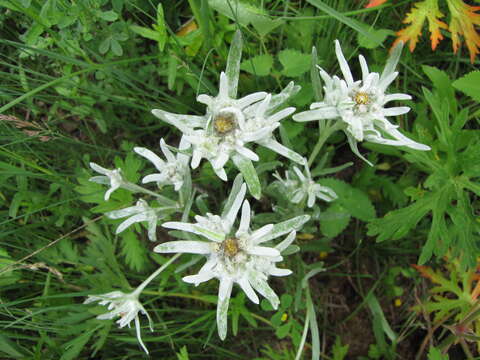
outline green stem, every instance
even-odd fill
[[[182,253],[177,253],[164,264],[153,273],[136,288],[134,292],[138,297],[140,294],[149,283],[164,270],[172,263],[182,255]]]
[[[131,191],[144,193],[155,197],[160,201],[165,204],[167,204],[175,208],[179,208],[176,202],[170,199],[155,192],[138,185],[133,183],[128,182],[124,182],[125,186],[124,188]]]
[[[310,167],[320,151],[326,141],[330,136],[330,135],[336,131],[341,129],[343,127],[343,123],[341,121],[335,120],[335,123],[332,125],[328,123],[324,127],[323,131],[320,132],[318,140],[309,158],[308,162],[308,166]]]

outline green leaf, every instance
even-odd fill
[[[13,341],[4,335],[0,333],[0,353],[3,353],[17,359],[24,358],[27,356],[25,351],[18,345]]]
[[[64,345],[65,349],[60,359],[61,360],[71,360],[76,359],[87,343],[96,330],[103,326],[101,324],[95,328],[89,331],[84,332],[70,341]]]
[[[164,12],[163,7],[161,3],[159,3],[157,7],[157,23],[154,27],[158,34],[158,44],[160,51],[163,51],[167,40],[167,34],[164,16]]]
[[[252,25],[262,37],[266,36],[266,35],[279,26],[283,25],[285,22],[281,19],[271,19],[266,16],[257,15],[252,17],[251,21]]]
[[[248,26],[250,23],[255,28],[262,37],[266,35],[274,29],[285,22],[281,19],[271,19],[265,15],[262,9],[254,5],[238,0],[233,1],[217,0],[208,0],[208,5],[223,15],[229,18],[242,26]]]
[[[148,259],[145,246],[139,241],[138,236],[135,232],[129,229],[125,231],[121,234],[122,242],[121,241],[122,249],[121,254],[125,256],[125,260],[127,264],[131,269],[141,273],[144,269],[145,270]]]
[[[160,37],[159,33],[156,31],[148,28],[135,25],[131,25],[130,28],[132,31],[141,36],[155,41],[159,41]]]
[[[329,187],[336,193],[339,198],[335,201],[342,205],[342,206],[350,215],[363,221],[367,221],[376,217],[375,209],[367,195],[362,191],[351,186],[343,181],[331,178],[326,178],[318,181],[319,184]]]
[[[274,225],[272,230],[269,234],[264,237],[265,241],[277,238],[290,232],[294,230],[299,231],[306,222],[310,220],[310,215],[301,215]]]
[[[100,11],[96,12],[97,17],[110,22],[116,21],[118,19],[118,15],[115,11],[111,10],[110,11],[106,11],[104,12]]]
[[[395,333],[391,328],[387,321],[385,317],[382,309],[378,301],[372,291],[367,296],[366,301],[371,312],[374,318],[378,321],[381,326],[381,328],[391,341],[395,342],[398,336]]]
[[[323,234],[328,237],[333,238],[337,236],[346,228],[350,221],[350,215],[348,212],[340,203],[336,201],[328,207],[326,211],[322,212],[320,215],[320,229]]]
[[[423,65],[422,69],[432,82],[435,88],[439,94],[442,99],[448,101],[450,106],[450,110],[456,111],[457,106],[454,88],[452,86],[452,82],[448,75],[443,71],[431,66]]]
[[[291,329],[293,323],[289,322],[288,323],[281,325],[277,328],[275,333],[278,338],[281,339],[285,338],[289,333]]]
[[[480,71],[476,70],[469,73],[463,77],[454,81],[452,85],[458,90],[471,97],[476,101],[480,103]]]
[[[258,176],[254,167],[252,161],[242,156],[237,154],[232,157],[234,163],[240,171],[246,183],[250,193],[253,197],[259,200],[261,196],[261,185]]]
[[[310,70],[312,58],[310,54],[304,54],[297,50],[291,49],[286,49],[281,51],[278,55],[279,60],[283,67],[281,73],[286,76],[291,77],[297,77],[305,73]]]
[[[387,36],[396,34],[392,30],[386,29],[380,29],[376,30],[369,27],[366,31],[368,34],[368,36],[359,32],[357,37],[359,46],[369,49],[373,49],[378,47],[386,40]]]
[[[106,54],[110,48],[111,39],[112,38],[108,37],[101,42],[99,46],[99,52],[102,54]]]
[[[181,351],[176,354],[178,360],[189,360],[189,358],[188,351],[186,346],[184,346],[179,350]]]
[[[236,198],[240,191],[243,184],[243,178],[241,174],[238,174],[234,180],[234,181],[230,189],[230,192],[228,197],[223,208],[222,214],[221,217],[224,218],[230,210]],[[207,208],[207,210],[205,212],[209,210]]]
[[[340,336],[337,336],[334,345],[332,349],[332,356],[333,360],[344,360],[348,353],[349,346],[348,344],[344,345],[343,346],[341,340]]]
[[[123,55],[123,50],[120,44],[117,40],[112,38],[111,43],[111,49],[113,53],[117,56],[119,56]]]
[[[425,195],[427,196],[404,208],[392,211],[386,214],[383,218],[373,219],[370,222],[367,226],[369,236],[377,236],[377,241],[394,240],[404,237],[425,215],[431,211],[432,205],[432,195]]]
[[[359,33],[364,35],[365,37],[370,38],[371,36],[365,28],[364,24],[345,15],[339,12],[322,1],[320,0],[306,0],[311,4],[340,22],[346,25]]]
[[[443,354],[440,349],[438,349],[434,347],[430,347],[428,355],[428,360],[449,360],[449,358],[448,354]]]
[[[236,98],[238,86],[238,81],[240,68],[240,64],[242,53],[243,41],[241,31],[237,30],[231,43],[228,55],[226,69],[225,73],[226,73],[228,80],[228,95],[232,98]]]
[[[269,54],[262,54],[264,55],[259,55],[249,59],[242,62],[240,68],[245,71],[251,74],[259,76],[266,76],[270,74],[271,69],[273,65],[273,57]]]

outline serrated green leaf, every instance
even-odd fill
[[[394,240],[404,237],[426,214],[430,212],[432,207],[431,202],[432,195],[429,195],[404,208],[392,211],[388,213],[382,218],[372,219],[367,226],[369,236],[377,236],[377,241]]]
[[[471,97],[476,101],[480,103],[480,71],[476,70],[469,73],[463,77],[454,81],[452,85],[458,90]]]
[[[451,111],[456,113],[457,109],[457,105],[455,93],[454,89],[452,86],[452,82],[448,75],[443,71],[431,66],[423,65],[422,69],[432,82],[436,90],[440,96],[443,100],[448,102]]]
[[[270,71],[273,65],[273,57],[269,54],[262,54],[264,55],[259,55],[249,59],[242,62],[240,68],[245,71],[251,74],[259,76],[266,76],[270,74]]]
[[[76,358],[80,353],[96,330],[103,326],[99,324],[97,327],[89,331],[84,332],[70,341],[64,345],[65,349],[60,359],[61,360],[72,360]]]
[[[302,53],[300,51],[292,49],[285,49],[278,54],[278,58],[283,67],[281,73],[286,76],[291,77],[297,77],[305,73],[310,70],[312,59],[311,55]]]
[[[125,258],[126,264],[133,270],[138,272],[142,272],[146,268],[146,264],[148,264],[148,260],[145,247],[139,240],[137,234],[131,230],[127,230],[121,234],[122,242],[121,240],[122,249],[121,253]]]
[[[340,336],[337,336],[334,345],[332,349],[332,356],[333,360],[344,360],[348,353],[349,346],[348,344],[344,345],[342,345]]]
[[[375,209],[367,195],[362,191],[351,186],[343,181],[331,178],[327,178],[325,179],[321,179],[318,183],[324,186],[330,187],[338,196],[337,202],[343,206],[343,207],[350,215],[363,221],[367,221],[376,217]]]
[[[323,234],[328,237],[333,238],[339,235],[348,225],[350,221],[350,215],[346,209],[338,202],[334,202],[324,211],[320,215],[320,229]]]

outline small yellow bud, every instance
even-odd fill
[[[287,313],[283,313],[281,317],[281,321],[284,322],[288,319],[288,315]]]
[[[400,298],[396,298],[394,301],[394,306],[396,307],[400,307],[402,304],[402,300]]]
[[[324,259],[328,257],[328,252],[324,251],[323,251],[319,253],[319,257],[320,259]]]

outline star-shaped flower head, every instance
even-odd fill
[[[137,338],[144,351],[148,354],[148,351],[141,338],[139,315],[139,312],[148,318],[150,330],[153,331],[152,320],[138,299],[140,292],[136,291],[127,294],[120,291],[114,291],[112,292],[100,295],[90,295],[83,303],[87,304],[98,301],[100,305],[107,305],[109,312],[97,316],[97,319],[102,320],[112,319],[118,316],[121,318],[117,322],[117,323],[121,329],[127,325],[130,327],[131,320],[134,320]]]
[[[106,213],[106,216],[112,219],[117,219],[129,217],[119,225],[116,230],[116,234],[120,233],[135,223],[140,222],[147,222],[148,230],[148,236],[151,241],[156,241],[156,230],[158,219],[159,219],[158,212],[161,209],[151,208],[145,200],[139,199],[135,206],[128,207],[123,209],[116,210]]]
[[[118,189],[122,187],[126,184],[122,177],[120,168],[112,170],[109,170],[100,166],[96,163],[90,162],[90,167],[95,171],[103,175],[101,176],[95,176],[90,178],[89,181],[101,184],[105,184],[110,185],[110,189],[106,191],[104,198],[107,202],[113,192]]]
[[[282,261],[281,251],[289,245],[295,238],[295,230],[299,229],[310,217],[306,215],[300,216],[275,225],[270,224],[253,231],[250,228],[251,216],[250,203],[245,199],[246,186],[237,181],[234,187],[221,216],[209,214],[195,217],[196,223],[176,222],[163,223],[163,227],[189,232],[200,236],[208,240],[181,240],[164,243],[157,246],[153,251],[161,253],[190,253],[203,255],[208,259],[197,275],[186,276],[182,280],[197,285],[216,277],[220,282],[218,295],[217,314],[217,324],[219,336],[223,340],[227,333],[227,317],[229,301],[234,282],[238,284],[252,302],[259,304],[259,299],[256,292],[268,299],[274,308],[278,308],[279,302],[278,297],[270,287],[267,282],[269,276],[285,276],[290,274],[291,270],[277,268],[276,263]],[[266,242],[289,233],[285,240],[274,247],[266,245]],[[241,207],[241,214],[240,222],[236,232],[233,227],[237,214]]]
[[[162,137],[160,140],[160,147],[166,159],[166,162],[153,152],[143,147],[135,147],[134,151],[138,154],[150,160],[160,173],[151,174],[146,176],[142,179],[142,183],[157,182],[158,186],[165,185],[174,185],[175,191],[179,191],[183,184],[186,174],[189,170],[188,165],[189,156],[182,153],[178,152],[176,156],[171,152]],[[187,149],[190,145],[182,138],[179,148],[180,151]]]
[[[298,204],[307,199],[307,206],[311,208],[315,203],[316,198],[329,202],[337,199],[336,193],[331,189],[329,187],[323,186],[315,182],[312,178],[307,164],[305,167],[305,173],[302,173],[300,169],[296,167],[293,168],[295,175],[294,177],[290,171],[286,171],[285,175],[285,179],[283,179],[277,174],[273,174],[285,188],[288,199],[294,204]]]
[[[259,181],[251,161],[258,161],[259,157],[247,144],[256,143],[267,147],[274,151],[295,161],[303,161],[302,157],[279,143],[273,138],[273,131],[280,125],[279,121],[290,115],[295,108],[288,108],[276,113],[274,111],[292,95],[298,91],[300,87],[289,84],[281,93],[272,96],[264,92],[254,92],[237,100],[237,92],[242,44],[241,35],[238,31],[232,43],[227,62],[227,70],[220,74],[218,95],[214,96],[202,94],[196,99],[207,106],[205,116],[182,115],[170,113],[159,109],[151,110],[154,115],[182,131],[186,140],[192,145],[192,152],[191,167],[194,169],[198,167],[202,159],[207,159],[211,164],[215,172],[222,180],[226,181],[227,177],[224,167],[230,158],[243,175],[250,191],[254,197],[259,198],[261,190]]]
[[[369,71],[365,58],[360,54],[359,59],[362,72],[362,80],[355,81],[348,64],[341,50],[340,43],[336,39],[335,44],[336,55],[343,75],[343,79],[328,75],[322,68],[319,73],[325,84],[324,88],[325,94],[323,101],[310,104],[310,110],[294,115],[293,119],[297,121],[307,121],[333,119],[338,119],[343,122],[345,131],[352,151],[358,156],[370,164],[359,152],[357,146],[357,141],[369,141],[375,143],[397,146],[405,146],[418,150],[431,150],[428,146],[416,142],[408,138],[397,130],[398,125],[394,125],[388,121],[387,117],[401,115],[406,113],[411,109],[405,106],[385,108],[386,103],[396,100],[411,100],[411,95],[401,93],[387,94],[387,88],[395,79],[398,75],[395,69],[400,57],[403,45],[399,44],[393,50],[391,55],[386,64],[382,74]]]

